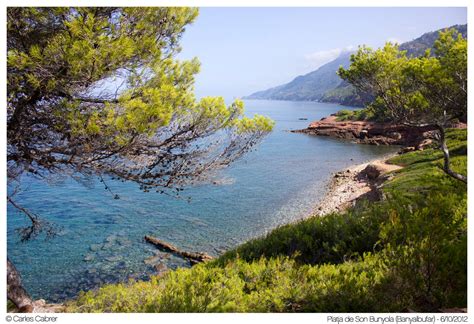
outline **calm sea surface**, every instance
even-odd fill
[[[245,102],[248,114],[258,113],[269,116],[276,121],[275,130],[252,152],[223,172],[223,184],[202,186],[186,189],[182,195],[193,199],[189,202],[154,193],[143,193],[133,184],[110,182],[110,188],[122,198],[115,201],[99,182],[91,188],[70,180],[52,185],[26,178],[23,182],[23,191],[16,196],[17,201],[37,214],[61,227],[58,236],[50,240],[39,238],[27,243],[21,243],[15,229],[27,224],[24,216],[8,205],[8,255],[21,272],[25,286],[32,296],[56,302],[75,296],[79,291],[97,287],[104,283],[125,281],[129,278],[145,279],[165,267],[173,269],[180,266],[189,266],[187,262],[168,254],[159,252],[142,239],[147,234],[160,238],[185,250],[202,251],[216,256],[244,241],[262,235],[278,226],[307,216],[324,193],[330,174],[351,165],[361,163],[395,151],[395,147],[359,145],[334,139],[291,133],[286,130],[305,128],[311,120],[317,120],[343,108],[338,105],[308,102],[250,101]]]

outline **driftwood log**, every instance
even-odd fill
[[[150,243],[154,245],[158,248],[167,252],[171,252],[189,260],[193,264],[204,262],[208,261],[213,259],[213,257],[205,253],[199,252],[191,252],[183,251],[172,245],[168,243],[151,236],[145,236],[144,238],[146,242]]]

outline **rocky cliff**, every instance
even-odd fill
[[[429,126],[421,128],[395,124],[391,123],[385,123],[362,121],[336,121],[336,116],[332,115],[311,123],[306,129],[292,131],[323,136],[328,136],[355,141],[358,143],[378,145],[401,145],[411,147],[418,149],[427,144],[431,143],[430,139],[433,135],[434,128]]]

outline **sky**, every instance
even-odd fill
[[[222,96],[230,100],[291,81],[296,76],[308,73],[337,57],[342,51],[356,49],[358,45],[365,44],[372,47],[380,47],[387,41],[403,42],[412,40],[427,32],[458,24],[465,24],[467,20],[467,8],[389,8],[247,8],[230,8],[200,8],[200,13],[196,21],[186,28],[181,43],[183,49],[177,58],[186,60],[197,56],[201,63],[201,71],[197,77],[195,87],[197,97],[208,96]]]

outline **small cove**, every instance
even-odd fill
[[[156,248],[144,242],[143,236],[148,234],[169,242],[185,250],[205,252],[215,256],[249,239],[262,235],[280,225],[305,217],[324,194],[331,174],[344,168],[376,158],[395,151],[395,147],[360,145],[335,139],[291,133],[287,130],[304,128],[309,123],[342,109],[340,105],[311,102],[268,101],[247,101],[245,110],[250,114],[257,113],[269,116],[276,121],[275,129],[257,148],[222,173],[222,182],[217,185],[203,185],[185,190],[182,196],[191,197],[191,202],[151,192],[143,193],[135,184],[116,182],[107,183],[121,199],[115,200],[97,180],[89,187],[71,180],[50,184],[27,178],[23,181],[22,191],[17,196],[17,201],[37,214],[61,227],[56,237],[50,240],[39,238],[31,242],[21,243],[14,229],[27,224],[23,216],[8,205],[8,254],[22,274],[24,285],[33,297],[55,302],[76,296],[79,291],[95,288],[106,283],[126,281],[130,278],[145,279],[156,272],[158,263],[171,269],[190,265],[185,261],[169,254],[157,252]]]

